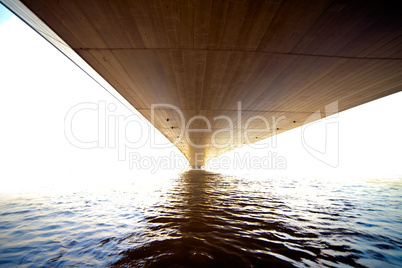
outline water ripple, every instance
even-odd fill
[[[402,218],[400,211],[402,196],[400,188],[393,186],[364,183],[340,184],[321,180],[265,179],[240,178],[201,171],[191,171],[177,177],[167,178],[159,183],[140,181],[114,189],[38,195],[31,197],[0,198],[0,266],[74,266],[159,267],[314,267],[402,267]]]

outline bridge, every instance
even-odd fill
[[[308,122],[334,114],[402,90],[402,14],[398,1],[376,0],[305,0],[301,1],[289,0],[118,0],[114,1],[44,0],[0,0],[8,8],[45,38],[106,89],[112,87],[149,121],[186,156],[191,166],[203,166],[208,159],[245,145],[256,142],[300,126]],[[373,128],[388,128],[377,121]]]

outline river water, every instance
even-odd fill
[[[183,174],[157,179],[138,178],[127,184],[104,188],[85,189],[72,191],[48,191],[0,196],[0,266],[9,267],[52,266],[61,267],[104,266],[127,267],[340,267],[402,267],[402,191],[400,179],[345,181],[341,182],[319,179],[264,178],[238,177],[202,171],[190,171]]]

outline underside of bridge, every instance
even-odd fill
[[[317,110],[324,117],[402,90],[402,14],[398,1],[375,0],[354,1],[342,0],[272,0],[268,1],[250,0],[113,0],[108,1],[52,0],[0,0],[10,9],[88,73],[95,70],[100,76],[91,75],[100,82],[102,77],[179,149],[193,166],[203,166],[208,157],[214,157],[241,146],[255,142],[300,126]],[[387,128],[377,121],[373,128]]]

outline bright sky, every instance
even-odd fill
[[[54,186],[77,185],[127,180],[148,176],[156,166],[147,162],[169,159],[172,155],[176,158],[176,166],[157,170],[163,173],[182,171],[187,165],[184,158],[174,146],[163,149],[155,149],[147,138],[155,129],[140,116],[136,116],[123,132],[133,145],[142,145],[134,149],[126,148],[127,159],[118,160],[123,148],[111,148],[113,144],[107,139],[104,148],[81,149],[71,144],[65,136],[65,118],[71,108],[82,103],[89,103],[93,105],[104,104],[111,109],[105,111],[110,121],[104,128],[109,134],[105,135],[110,138],[115,128],[112,120],[118,120],[118,116],[130,117],[134,110],[130,111],[84,73],[45,40],[0,5],[0,115],[0,166],[0,191],[25,189],[46,185]],[[248,154],[254,157],[267,158],[269,152],[276,153],[276,159],[285,159],[285,170],[280,170],[271,165],[269,169],[241,168],[242,173],[258,172],[273,174],[304,174],[312,176],[380,176],[402,175],[401,155],[402,151],[402,126],[398,117],[402,114],[402,92],[344,112],[333,118],[323,120],[304,129],[304,141],[302,141],[302,129],[298,128],[277,136],[276,148],[272,148],[273,139],[267,139],[271,147],[263,149],[257,149],[246,147],[236,151],[238,157],[243,158]],[[78,113],[73,118],[72,132],[79,141],[90,141],[98,139],[98,111],[88,109]],[[167,143],[166,139],[156,130],[155,140],[159,143]],[[233,168],[234,152],[225,156],[231,158],[232,167],[222,172],[239,171]],[[137,160],[141,156],[142,165],[150,168],[138,168],[138,161],[130,161],[130,157]]]

